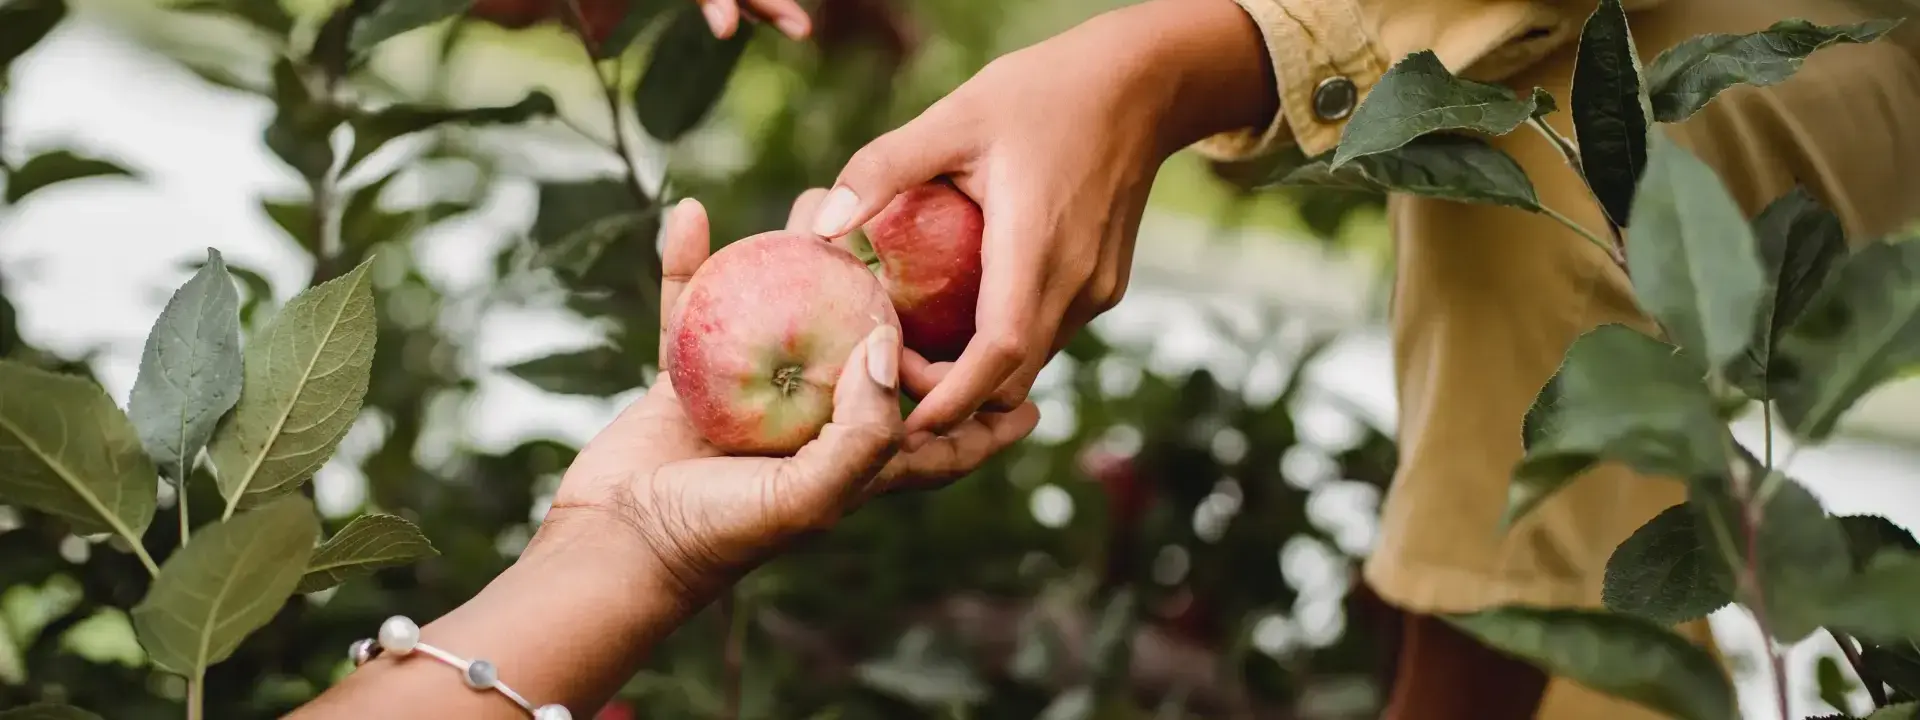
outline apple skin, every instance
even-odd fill
[[[734,455],[790,455],[816,436],[832,417],[834,389],[850,353],[881,323],[900,328],[898,317],[878,279],[850,253],[813,235],[775,230],[739,240],[714,253],[689,280],[667,329],[666,369],[692,424],[720,451]]]
[[[920,185],[899,194],[857,233],[849,233],[848,247],[858,256],[872,255],[871,263],[899,314],[904,345],[933,362],[956,360],[975,334],[975,313],[981,286],[984,219],[979,205],[944,179]]]

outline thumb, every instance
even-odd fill
[[[963,155],[961,134],[940,131],[932,120],[923,116],[873,140],[855,153],[841,171],[834,186],[820,205],[811,225],[814,234],[828,238],[837,238],[868,222],[899,194],[953,169],[953,163]]]
[[[833,418],[817,436],[788,460],[788,480],[819,490],[832,490],[841,505],[865,488],[897,451],[905,433],[897,395],[900,334],[891,324],[881,324],[850,355],[836,384]]]

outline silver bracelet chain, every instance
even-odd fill
[[[467,686],[479,692],[496,691],[510,700],[536,720],[571,720],[570,710],[560,704],[548,704],[536,708],[518,693],[500,682],[494,664],[484,659],[464,659],[437,647],[420,642],[420,630],[417,624],[403,616],[393,616],[384,621],[378,631],[377,638],[361,639],[350,645],[349,654],[356,668],[385,652],[403,656],[418,652],[434,658],[461,671]]]

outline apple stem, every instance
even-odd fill
[[[773,385],[784,395],[790,396],[796,393],[803,383],[802,374],[803,368],[799,365],[787,365],[777,368],[774,372],[772,378]]]

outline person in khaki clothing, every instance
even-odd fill
[[[909,354],[902,373],[935,387],[908,420],[909,446],[977,410],[1013,407],[1041,367],[1080,326],[1118,301],[1126,285],[1135,232],[1156,169],[1169,154],[1189,146],[1218,161],[1251,160],[1293,145],[1310,157],[1333,150],[1347,118],[1386,69],[1411,52],[1431,49],[1452,71],[1474,79],[1548,88],[1566,107],[1578,35],[1596,0],[1150,0],[1095,17],[1055,37],[1002,57],[915,119],[858,152],[821,203],[813,230],[831,238],[862,224],[904,188],[945,174],[983,206],[988,225],[978,336],[957,363],[931,365]],[[1373,592],[1405,613],[1388,719],[1655,718],[1649,710],[1541,674],[1456,632],[1435,617],[1507,603],[1596,607],[1605,563],[1616,545],[1658,512],[1685,499],[1682,485],[1609,467],[1588,474],[1504,535],[1498,531],[1512,466],[1522,454],[1520,423],[1532,399],[1578,334],[1603,323],[1650,324],[1634,305],[1627,279],[1600,250],[1549,219],[1509,208],[1394,196],[1389,212],[1398,252],[1392,312],[1401,463],[1384,505],[1380,539],[1363,572]],[[1855,239],[1893,231],[1920,206],[1920,135],[1900,131],[1899,118],[1920,116],[1920,44],[1911,27],[1877,43],[1824,49],[1783,85],[1733,88],[1685,123],[1665,129],[1717,171],[1749,214],[1801,183],[1837,213]],[[1791,16],[1827,24],[1891,16],[1896,8],[1860,0],[1626,0],[1643,61],[1689,37],[1709,32],[1752,32]],[[1496,140],[1534,178],[1543,202],[1590,228],[1606,227],[1602,212],[1564,160],[1537,134],[1517,133]],[[1711,649],[1705,620],[1679,629]],[[1566,112],[1549,118],[1563,135],[1574,135]]]

